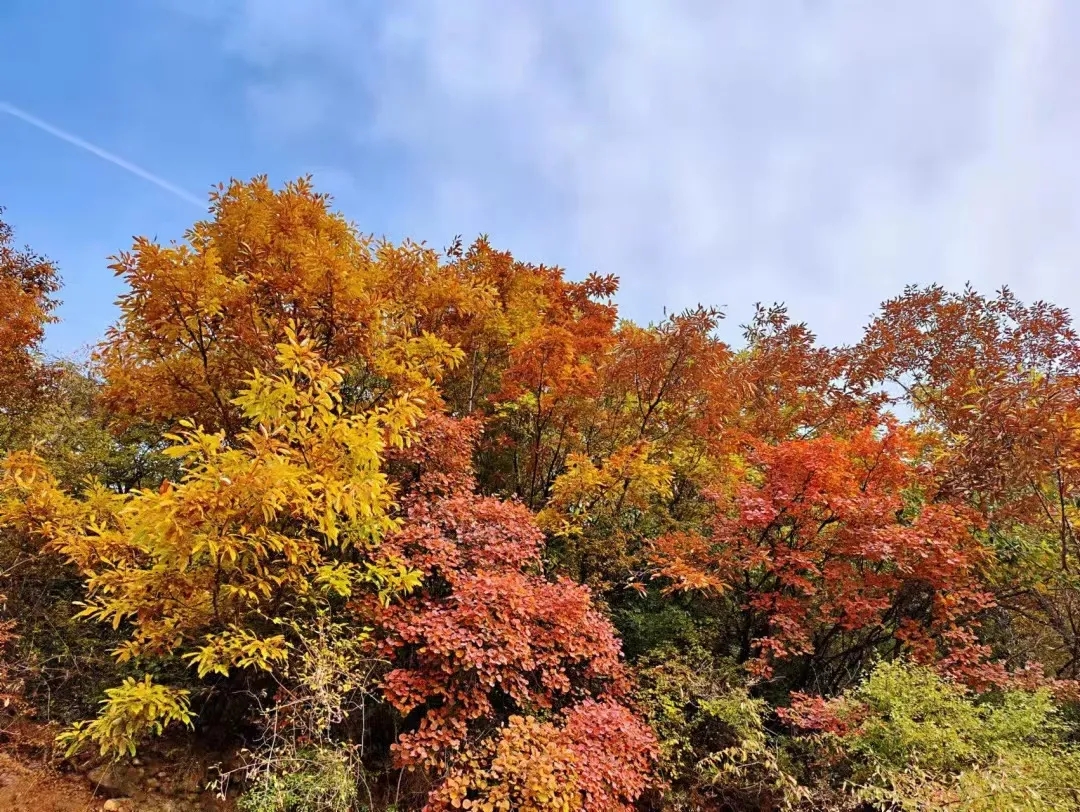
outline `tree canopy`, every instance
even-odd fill
[[[0,685],[21,712],[48,704],[70,754],[90,744],[105,758],[129,758],[147,738],[192,728],[243,737],[252,747],[242,802],[248,810],[384,808],[443,810],[1080,809],[1077,684],[1080,673],[1080,344],[1066,309],[997,294],[912,287],[886,303],[852,346],[825,347],[781,305],[756,306],[738,344],[717,336],[723,313],[706,304],[643,326],[619,317],[615,276],[569,277],[562,269],[522,262],[483,239],[437,251],[421,243],[380,241],[357,230],[306,177],[276,189],[258,177],[216,187],[207,216],[171,245],[141,237],[110,266],[125,283],[118,317],[86,366],[43,358],[39,345],[56,303],[58,271],[0,227],[0,590],[5,594]],[[98,678],[79,684],[68,675],[89,663]]]

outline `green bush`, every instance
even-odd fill
[[[695,648],[684,654],[669,648],[661,649],[641,663],[638,672],[639,688],[637,697],[658,738],[661,752],[660,773],[669,786],[667,803],[674,808],[701,809],[705,803],[740,809],[791,809],[805,797],[805,791],[795,782],[784,754],[764,727],[769,708],[764,700],[752,697],[747,687],[739,682],[739,671],[733,662],[714,658],[705,649]]]
[[[354,748],[345,745],[326,744],[277,754],[275,759],[265,765],[266,769],[250,775],[248,787],[238,801],[240,812],[349,812],[354,809],[358,794],[356,776],[358,765]]]
[[[977,695],[923,667],[897,662],[879,664],[861,685],[832,701],[798,700],[788,718],[819,730],[812,739],[819,769],[813,771],[819,778],[826,776],[853,801],[899,810],[952,809],[974,812],[1006,811],[1045,812],[1080,808],[1080,750],[1069,741],[1073,730],[1064,720],[1049,690],[1007,690]]]

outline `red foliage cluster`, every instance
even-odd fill
[[[449,597],[429,597],[386,617],[389,633],[386,643],[400,665],[385,678],[384,691],[389,701],[404,715],[423,705],[426,709],[417,732],[402,734],[397,745],[400,760],[408,765],[438,761],[445,749],[462,746],[471,722],[497,718],[499,706],[547,708],[612,688],[620,681],[619,643],[609,622],[591,606],[588,590],[563,579],[553,584],[523,573],[482,573],[458,578]]]
[[[587,700],[568,709],[565,713],[565,735],[577,765],[578,784],[584,795],[583,811],[633,810],[632,802],[647,788],[649,770],[656,757],[656,742],[652,731],[624,707],[611,701],[598,702]]]
[[[794,657],[835,658],[854,655],[892,637],[905,641],[921,659],[930,659],[936,646],[958,643],[959,625],[990,604],[990,597],[979,588],[976,569],[984,554],[971,531],[973,516],[961,507],[933,502],[927,490],[933,483],[911,462],[919,450],[914,435],[891,422],[882,430],[870,425],[847,438],[833,435],[757,447],[745,482],[728,494],[715,495],[716,512],[708,536],[672,535],[658,540],[654,557],[660,572],[680,588],[708,587],[733,594],[745,614],[744,648],[759,672],[767,675],[776,661]],[[972,662],[957,658],[957,670],[970,669]],[[970,652],[970,637],[962,641]]]
[[[472,454],[482,432],[480,421],[470,417],[454,419],[438,411],[426,415],[416,428],[417,442],[391,453],[393,463],[406,466],[406,470],[399,478],[404,491],[406,503],[414,513],[422,508],[426,498],[472,492],[476,485],[473,473]]]
[[[547,581],[540,573],[543,536],[525,507],[469,492],[467,444],[475,434],[475,424],[430,417],[421,428],[422,440],[408,455],[419,470],[404,498],[405,528],[384,543],[383,549],[425,573],[424,585],[417,595],[380,613],[384,649],[396,665],[384,680],[384,695],[402,714],[421,713],[417,729],[401,735],[395,747],[402,765],[431,767],[443,762],[450,750],[461,747],[476,724],[496,722],[520,710],[559,709],[593,697],[617,697],[624,688],[619,642],[609,621],[593,605],[589,590],[566,579]]]

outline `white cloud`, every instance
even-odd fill
[[[226,44],[261,72],[253,110],[260,125],[304,139],[303,122],[335,127],[360,146],[373,140],[394,144],[409,158],[411,232],[441,245],[454,233],[490,232],[497,243],[533,259],[565,264],[575,276],[594,270],[622,276],[624,311],[643,318],[700,301],[725,305],[738,322],[754,300],[784,300],[828,340],[850,340],[879,301],[911,282],[973,283],[988,290],[1008,281],[1020,295],[1080,304],[1070,271],[1080,252],[1080,97],[1075,91],[1080,6],[1068,0],[879,0],[724,0],[505,3],[501,0],[399,0],[378,13],[345,0],[323,0],[303,6],[281,0],[250,0],[229,7]],[[323,94],[317,105],[296,91],[308,85]]]

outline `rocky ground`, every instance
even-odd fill
[[[5,752],[0,752],[0,808],[9,812],[81,812],[88,810],[116,809],[113,805],[105,806],[107,799],[97,796],[87,782],[74,776],[63,775],[43,766],[24,763]]]
[[[164,744],[140,754],[139,758],[112,764],[94,760],[73,763],[55,758],[40,731],[25,732],[19,736],[7,735],[0,747],[0,809],[4,812],[225,812],[234,806],[231,802],[222,800],[205,787],[213,778],[213,758],[208,754],[192,753],[189,747]]]

